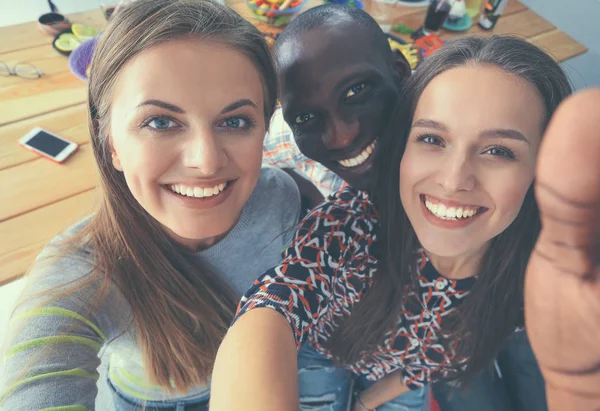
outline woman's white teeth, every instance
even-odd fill
[[[169,188],[174,192],[184,196],[200,198],[210,197],[218,194],[224,190],[228,183],[222,183],[213,187],[194,187],[181,184],[174,185],[170,185]]]
[[[446,205],[438,203],[433,203],[429,200],[425,200],[425,205],[428,210],[441,219],[452,220],[464,219],[472,217],[478,213],[479,208],[465,207],[447,207]]]
[[[354,167],[362,164],[370,157],[374,150],[377,141],[373,141],[370,145],[365,148],[359,155],[353,158],[349,159],[340,160],[339,162],[342,166],[347,168]]]

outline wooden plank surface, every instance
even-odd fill
[[[97,193],[95,189],[97,178],[87,127],[86,84],[69,72],[66,58],[55,52],[50,45],[51,38],[38,30],[36,22],[0,29],[0,59],[12,65],[19,61],[30,61],[46,74],[39,80],[25,80],[13,77],[0,79],[0,284],[12,280],[26,271],[41,248],[55,235],[91,212]],[[560,62],[584,52],[586,48],[529,9],[517,0],[510,0],[505,11],[492,33],[474,27],[470,33],[488,35],[495,33],[520,35],[544,49]],[[82,144],[80,151],[62,166],[41,158],[17,145],[17,139],[36,126],[40,126],[59,135]],[[416,28],[422,26],[426,8],[404,8],[397,22]],[[71,16],[71,21],[102,27],[105,23],[100,9]],[[233,7],[246,17],[251,18],[251,13],[242,0],[235,0]],[[464,34],[441,31],[441,38],[451,39]],[[321,0],[309,0],[305,10],[319,4]]]
[[[555,28],[554,30],[540,34],[529,39],[532,43],[541,48],[554,57],[558,61],[564,61],[568,59],[584,53],[588,50],[587,48],[573,39],[565,33]]]
[[[51,46],[53,37],[42,32],[38,27],[38,22],[30,22],[17,25],[4,27],[0,27],[0,54],[45,45]],[[68,15],[69,20],[73,23],[79,23],[100,28],[105,27],[106,21],[102,12],[99,8],[92,10]]]
[[[400,15],[400,19],[395,23],[401,23],[416,30],[423,25],[426,15],[427,7],[403,7],[406,9],[404,13]],[[509,0],[501,17],[505,17],[528,9],[524,4],[517,0]]]
[[[32,211],[93,188],[96,182],[96,171],[91,148],[87,143],[64,164],[57,164],[49,160],[42,158],[0,171],[0,222]]]
[[[35,258],[48,241],[71,225],[92,213],[97,202],[98,194],[95,190],[90,190],[51,205],[9,220],[0,223],[0,284],[14,280],[25,273],[30,267]]]
[[[28,132],[35,127],[40,127],[79,144],[86,144],[89,140],[89,136],[87,122],[87,104],[80,104],[73,107],[59,110],[53,112],[14,123],[0,128],[0,170],[26,162],[36,160],[40,158],[38,155],[18,145],[17,141]]]
[[[502,16],[498,21],[494,29],[489,31],[481,29],[477,24],[469,31],[469,34],[479,35],[488,37],[494,34],[504,35],[509,34],[519,36],[523,38],[527,38],[556,29],[555,26],[531,10],[528,9],[523,11],[506,16]],[[444,31],[440,37],[443,39],[448,40],[459,37],[464,34],[457,32],[452,32]]]
[[[37,83],[49,76],[51,77],[60,73],[69,72],[68,61],[68,57],[60,54],[50,46],[46,45],[38,46],[2,54],[2,60],[11,67],[20,62],[28,62],[34,65],[43,73],[43,78],[36,80],[29,80],[21,78],[17,76],[4,77],[0,77],[0,95],[3,95],[3,89],[12,86],[17,86]]]
[[[44,76],[43,79],[33,80],[23,80],[19,83],[4,87],[0,89],[1,96],[0,103],[0,126],[22,120],[45,113],[68,107],[85,102],[87,98],[86,91],[86,83],[76,77],[69,71],[63,71],[56,74]]]

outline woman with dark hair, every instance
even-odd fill
[[[359,391],[354,410],[394,408],[393,401],[411,390],[418,390],[437,380],[465,383],[492,365],[506,339],[524,331],[523,297],[525,268],[540,230],[540,215],[532,192],[537,154],[547,123],[560,102],[572,92],[569,82],[557,63],[537,47],[517,38],[496,36],[489,38],[462,38],[449,43],[427,60],[406,83],[406,107],[399,108],[386,136],[382,136],[377,183],[370,194],[348,188],[334,195],[305,218],[282,263],[262,276],[243,298],[235,321],[218,353],[212,388],[214,410],[241,409],[240,398],[246,410],[297,408],[294,350],[307,343],[320,354],[353,372]],[[232,384],[230,371],[253,373],[252,384]]]

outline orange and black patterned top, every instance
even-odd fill
[[[354,306],[362,297],[377,274],[377,247],[379,224],[378,214],[367,193],[347,187],[308,214],[301,224],[292,243],[285,253],[283,262],[260,277],[241,300],[237,318],[247,311],[260,307],[274,308],[284,316],[292,328],[298,349],[306,341],[319,352],[331,360],[331,354],[323,345],[343,318],[350,315]],[[423,252],[417,252],[413,267],[415,278],[415,288],[404,296],[404,310],[398,319],[397,326],[386,334],[374,353],[366,354],[357,362],[346,367],[373,382],[397,370],[401,371],[405,384],[410,388],[418,388],[448,375],[450,362],[456,363],[454,350],[439,342],[444,340],[442,324],[446,316],[454,310],[473,285],[475,279],[450,280],[439,275]]]

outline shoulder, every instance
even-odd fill
[[[244,209],[245,215],[253,220],[253,224],[257,223],[270,225],[287,227],[294,226],[298,222],[300,211],[300,194],[297,186],[293,179],[285,172],[275,167],[263,165],[258,182]]]
[[[257,185],[254,191],[262,196],[266,195],[279,196],[288,196],[287,201],[297,199],[299,203],[300,195],[299,190],[294,180],[287,173],[276,167],[264,165],[263,164]],[[273,198],[267,199],[270,202],[276,199]]]
[[[330,195],[325,202],[318,206],[309,213],[307,217],[315,216],[319,215],[324,216],[330,216],[350,220],[364,220],[375,223],[378,219],[378,213],[367,192],[357,190],[348,186],[343,189]]]
[[[337,231],[342,231],[347,234],[352,233],[352,235],[366,235],[375,236],[377,232],[379,224],[379,217],[376,209],[369,196],[366,192],[357,190],[349,186],[329,196],[327,200],[312,210],[305,218],[301,226],[301,230],[322,230],[333,233]]]
[[[90,222],[90,216],[69,228],[54,238],[43,250],[38,256],[28,274],[22,300],[33,303],[46,297],[61,296],[59,299],[66,304],[67,300],[77,304],[86,304],[90,297],[97,293],[99,282],[103,279],[97,278],[94,283],[86,281],[96,268],[96,255],[88,245],[74,243],[76,236]],[[61,293],[67,290],[76,290],[66,295]]]

